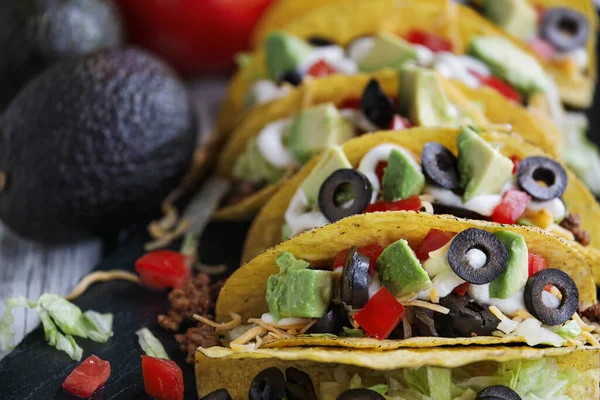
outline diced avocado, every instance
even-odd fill
[[[507,299],[513,295],[527,283],[528,277],[528,247],[522,235],[506,230],[501,230],[493,233],[502,243],[506,247],[509,256],[508,265],[503,274],[490,283],[489,290],[490,297],[503,299]]]
[[[258,150],[256,138],[252,138],[248,143],[245,150],[236,161],[233,170],[233,177],[240,180],[255,182],[260,182],[265,181],[268,183],[273,183],[279,180],[283,175],[285,171],[276,167],[271,164],[261,155],[259,150]]]
[[[461,185],[464,189],[463,200],[465,202],[479,195],[490,194],[498,194],[506,183],[510,180],[512,176],[513,164],[511,160],[503,155],[478,135],[472,127],[464,127],[458,138],[458,165],[461,181]]]
[[[377,261],[377,269],[381,282],[393,295],[397,297],[426,289],[432,286],[432,283],[413,251],[409,246],[406,240],[400,239],[387,247],[382,253]]]
[[[309,207],[311,207],[318,202],[318,197],[321,186],[326,179],[335,171],[339,169],[348,169],[353,167],[340,146],[334,146],[325,152],[319,162],[311,172],[305,179],[300,186],[306,198]]]
[[[272,275],[268,278],[266,298],[270,312],[277,321],[283,317],[294,317],[319,318],[325,315],[329,307],[332,297],[333,272],[329,271],[316,270],[308,269],[309,263],[303,260],[296,259],[290,252],[280,254],[276,261],[281,270],[279,274]]]
[[[529,1],[523,0],[485,0],[483,4],[483,14],[493,23],[508,33],[524,41],[529,39],[535,34],[538,24],[538,15],[535,9],[530,5]]]
[[[288,147],[297,160],[303,164],[310,160],[313,157],[333,145],[338,145],[343,143],[350,139],[354,136],[355,132],[353,125],[340,113],[333,103],[326,103],[317,106],[302,110],[295,115],[292,121],[287,139],[287,143]]]
[[[494,76],[501,78],[509,83],[526,96],[530,96],[536,93],[546,91],[548,84],[548,77],[542,67],[535,58],[518,47],[513,43],[509,39],[497,36],[479,36],[472,39],[467,49],[468,54],[480,59],[489,66]]]
[[[382,32],[373,37],[374,40],[373,45],[368,53],[363,59],[358,62],[359,70],[363,72],[371,72],[380,70],[384,68],[400,68],[406,61],[417,59],[417,51],[410,43],[395,35],[386,32]]]
[[[457,122],[456,116],[451,112],[452,105],[444,89],[439,77],[435,71],[413,66],[408,66],[401,69],[399,75],[398,107],[400,115],[407,116],[414,125],[426,127],[437,127],[443,125],[455,125]]]
[[[386,166],[382,181],[384,201],[393,201],[407,198],[414,195],[419,195],[423,190],[425,183],[425,178],[418,163],[407,153],[394,148],[389,155],[387,168]]]
[[[267,72],[270,79],[277,80],[284,72],[297,69],[303,60],[307,59],[313,48],[305,41],[295,36],[280,32],[273,32],[266,37],[265,46]]]

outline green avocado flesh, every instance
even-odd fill
[[[423,190],[425,183],[425,178],[419,165],[407,154],[394,148],[390,154],[387,167],[385,169],[382,181],[384,201],[393,201],[407,198],[411,196],[420,194]]]
[[[324,153],[319,162],[311,172],[305,179],[300,186],[300,188],[304,194],[309,208],[318,202],[318,197],[320,189],[325,180],[334,172],[339,169],[351,169],[352,165],[347,158],[342,148],[338,146],[334,146]]]
[[[270,79],[274,80],[278,80],[280,76],[284,73],[298,68],[302,61],[306,59],[312,50],[311,46],[303,40],[294,36],[281,32],[272,32],[266,39],[265,44],[266,62],[267,72]]]
[[[507,299],[513,295],[521,288],[525,286],[528,278],[528,248],[523,236],[507,230],[503,230],[493,233],[502,243],[506,248],[509,254],[508,265],[504,273],[490,283],[489,289],[490,297],[503,299]]]
[[[432,284],[426,272],[422,267],[419,261],[406,240],[401,239],[385,248],[377,261],[377,270],[382,283],[394,296],[399,297],[411,293],[420,291],[429,288]]]
[[[534,36],[537,30],[538,24],[538,14],[534,8],[530,5],[528,0],[485,0],[482,7],[483,13],[489,20],[502,29],[512,35],[524,41]]]
[[[387,68],[400,68],[406,61],[417,59],[417,53],[415,48],[409,43],[397,36],[386,32],[382,32],[373,37],[374,43],[369,53],[358,63],[360,71],[367,72],[372,72]]]

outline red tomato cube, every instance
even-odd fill
[[[415,253],[418,259],[422,262],[426,261],[429,257],[429,253],[438,249],[442,247],[448,243],[456,234],[455,232],[449,232],[443,231],[436,229],[430,229],[430,230],[425,237],[417,249]]]
[[[517,220],[525,211],[532,197],[522,191],[514,189],[511,189],[503,195],[501,202],[494,210],[491,217],[492,221],[504,224],[514,224]]]
[[[354,317],[354,320],[371,336],[379,340],[386,339],[396,327],[404,315],[405,309],[385,287],[382,287],[366,304]]]
[[[531,276],[540,271],[548,268],[548,264],[547,262],[544,258],[533,253],[529,252],[528,255],[528,275]]]

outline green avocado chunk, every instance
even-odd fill
[[[274,166],[267,161],[260,153],[257,146],[256,138],[254,138],[249,141],[245,150],[236,161],[233,170],[233,177],[240,180],[255,182],[259,182],[264,181],[268,183],[273,183],[281,179],[285,171]]]
[[[487,194],[496,194],[500,193],[503,187],[512,177],[513,164],[511,160],[503,155],[478,135],[472,127],[464,127],[458,138],[458,166],[460,174],[461,185],[464,189],[463,200],[465,202],[477,196]]]
[[[479,36],[473,38],[470,43],[467,50],[468,54],[481,60],[489,66],[494,76],[496,76],[508,82],[518,90],[527,96],[546,91],[548,86],[548,77],[542,67],[535,58],[518,47],[507,38],[496,36]]]
[[[381,282],[394,296],[399,297],[410,293],[417,292],[431,287],[432,283],[413,251],[409,246],[407,240],[401,239],[386,247],[377,261],[377,269]]]
[[[386,32],[382,32],[373,37],[374,43],[368,54],[364,58],[358,62],[359,70],[363,72],[372,72],[387,68],[400,68],[406,61],[417,59],[417,54],[416,50],[410,43],[395,35]]]
[[[411,196],[420,194],[423,190],[425,183],[425,178],[418,163],[407,153],[394,149],[390,154],[387,167],[385,168],[382,182],[384,201],[393,201],[407,198]]]
[[[304,164],[315,156],[331,146],[341,144],[354,137],[355,131],[353,126],[339,111],[333,103],[326,103],[303,110],[296,114],[292,121],[287,139],[287,145],[294,156],[300,163]]]
[[[303,260],[298,260],[290,252],[284,252],[275,260],[280,269],[280,273],[269,277],[267,283],[266,299],[268,304],[269,311],[277,321],[283,317],[294,317],[319,318],[325,315],[332,299],[333,272],[329,271],[316,270],[308,269],[309,263]]]
[[[303,192],[307,201],[308,207],[311,207],[318,202],[318,197],[320,189],[325,180],[334,172],[339,169],[350,169],[353,167],[340,146],[333,146],[325,152],[319,162],[311,172],[305,179],[300,186],[300,188]]]
[[[528,279],[528,248],[523,236],[507,230],[501,230],[493,233],[502,243],[506,248],[509,254],[508,265],[504,273],[490,283],[489,290],[490,297],[503,299],[507,299],[516,293],[520,288],[524,287]]]
[[[276,81],[284,72],[297,69],[303,61],[308,57],[313,48],[305,41],[295,36],[278,31],[270,33],[265,41],[266,65],[269,78]]]
[[[527,0],[485,0],[482,7],[483,13],[490,21],[508,33],[524,41],[529,39],[534,36],[537,30],[538,22],[538,15],[535,9],[531,6]]]

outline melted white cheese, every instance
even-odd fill
[[[298,166],[297,162],[289,150],[283,145],[283,134],[291,122],[288,118],[270,123],[263,127],[263,128],[257,137],[257,148],[262,157],[275,167],[282,168],[286,168]]]

